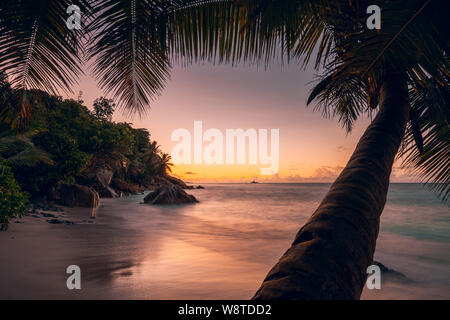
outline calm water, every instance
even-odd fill
[[[51,240],[55,247],[42,258],[48,271],[72,264],[79,264],[82,270],[83,288],[76,296],[81,298],[154,299],[247,299],[252,296],[271,267],[288,247],[298,229],[312,213],[328,189],[329,184],[206,184],[204,190],[188,190],[202,202],[192,205],[161,207],[139,204],[145,196],[141,195],[118,199],[103,199],[94,224],[83,223],[71,226],[49,226],[59,240]],[[362,298],[379,299],[433,298],[450,300],[450,208],[442,204],[433,193],[416,184],[393,184],[390,188],[388,203],[382,216],[381,231],[377,245],[376,260],[404,274],[410,281],[406,283],[395,279],[384,279],[381,290],[365,290]],[[63,285],[47,284],[51,280],[35,283],[29,297],[68,297]],[[89,213],[72,210],[71,217],[79,218]],[[33,265],[32,252],[23,258]]]

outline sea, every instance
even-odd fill
[[[73,225],[54,225],[46,227],[50,245],[36,244],[34,249],[10,257],[10,263],[40,266],[32,273],[44,270],[39,281],[29,284],[18,280],[15,287],[27,293],[23,297],[36,298],[157,299],[250,299],[261,284],[265,276],[291,244],[296,233],[315,210],[331,184],[273,184],[259,183],[255,184],[203,184],[205,189],[186,190],[200,201],[196,204],[165,206],[154,206],[142,203],[145,194],[113,199],[102,199],[100,208],[92,213],[82,208],[66,210],[67,217],[78,222]],[[381,274],[381,289],[364,287],[361,299],[450,299],[450,209],[433,192],[420,184],[392,184],[389,189],[388,200],[381,218],[381,225],[374,259],[393,271]],[[79,265],[82,276],[82,290],[76,293],[68,293],[64,280],[67,276],[62,270],[67,265]],[[13,286],[14,271],[8,271],[9,286]],[[60,277],[51,277],[50,272],[61,272]]]

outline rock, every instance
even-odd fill
[[[180,186],[172,184],[165,184],[154,191],[148,194],[144,199],[144,203],[147,203],[155,205],[160,204],[162,205],[167,204],[175,204],[194,203],[199,201],[192,195],[187,194]]]
[[[52,218],[57,217],[55,215],[47,213],[43,213],[41,214],[45,217],[54,217]]]
[[[134,184],[129,183],[122,180],[116,179],[114,179],[111,184],[115,189],[126,193],[136,194],[140,192],[144,191],[145,188],[141,186]]]
[[[99,206],[100,200],[99,194],[96,191],[89,187],[76,184],[72,185],[63,184],[61,187],[60,194],[61,199],[60,200],[63,205],[74,207],[80,207],[95,208]]]
[[[387,267],[381,263],[377,261],[374,261],[373,264],[378,266],[379,267],[382,274],[382,280],[388,280],[393,282],[408,283],[415,282],[402,273]]]
[[[164,179],[168,182],[172,184],[176,185],[184,189],[192,189],[195,187],[186,185],[186,183],[180,179],[167,175]]]
[[[99,183],[103,185],[104,187],[108,187],[110,185],[112,178],[115,172],[106,168],[101,168],[100,170],[99,168],[95,175]]]
[[[60,194],[62,186],[65,184],[64,182],[60,180],[56,184],[51,187],[48,193],[48,197],[50,200],[54,200],[57,201],[61,200],[61,194]]]
[[[104,188],[100,188],[99,192],[99,196],[103,198],[115,198],[120,197],[116,192],[115,190],[108,186]]]
[[[205,189],[203,186],[199,185],[195,188],[198,189]]]
[[[120,196],[116,192],[110,185],[115,171],[106,166],[91,166],[86,168],[81,175],[77,177],[77,181],[79,184],[88,186],[97,191],[100,197],[105,198],[115,198]]]
[[[115,198],[119,197],[119,196],[114,189],[110,187],[110,185],[114,172],[111,170],[104,168],[100,168],[95,174],[94,180],[95,182],[94,187],[98,192],[100,196],[100,197],[107,198]]]
[[[48,219],[47,222],[53,224],[63,224],[64,222],[64,221],[56,219]]]

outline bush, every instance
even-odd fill
[[[9,219],[14,216],[22,216],[25,210],[25,206],[27,202],[28,198],[27,194],[22,192],[11,171],[5,160],[0,158],[0,230],[3,231],[8,228]]]

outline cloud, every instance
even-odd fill
[[[413,172],[412,172],[411,168],[406,168],[399,166],[394,166],[391,173],[390,180],[392,182],[399,182],[397,183],[406,182],[418,182],[421,180],[419,176]]]
[[[337,152],[343,152],[349,150],[349,148],[342,146],[338,146],[337,148]]]
[[[302,183],[330,183],[334,181],[343,169],[345,167],[339,166],[323,166],[318,168],[314,171],[312,175],[308,176],[302,176],[298,174],[295,174],[287,176],[281,176],[277,175],[269,177],[263,178],[265,177],[259,177],[258,181],[263,182],[269,182]]]
[[[343,166],[323,166],[318,168],[317,168],[311,176],[310,179],[318,181],[323,181],[325,182],[334,181],[342,170],[343,170]]]

